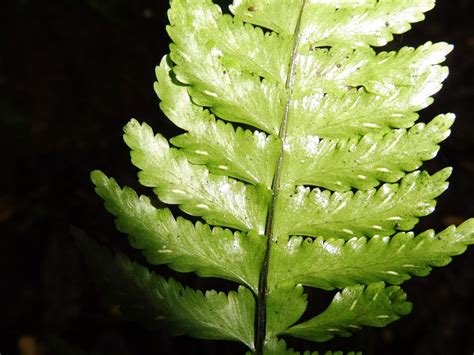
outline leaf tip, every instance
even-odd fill
[[[464,222],[459,226],[457,228],[458,233],[462,234],[462,235],[466,236],[467,242],[469,244],[474,244],[474,218],[470,218]]]
[[[92,182],[93,182],[95,186],[103,185],[108,179],[106,175],[100,170],[94,170],[90,172],[90,178]]]

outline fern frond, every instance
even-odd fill
[[[293,235],[317,236],[323,235],[327,238],[336,238],[349,239],[353,237],[371,237],[375,235],[388,236],[399,230],[410,230],[416,225],[420,217],[425,216],[433,212],[436,203],[435,199],[448,187],[447,179],[451,173],[452,169],[446,168],[431,176],[425,172],[416,171],[405,176],[399,184],[384,184],[378,189],[372,189],[365,191],[334,193],[317,189],[312,190],[299,186],[293,191],[286,191],[276,208],[277,221],[275,223],[275,232],[276,236]]]
[[[365,88],[348,88],[347,92],[334,95],[328,95],[321,93],[304,96],[292,104],[295,124],[289,127],[288,134],[294,137],[298,136],[298,132],[302,132],[306,135],[332,139],[347,139],[371,133],[383,134],[394,128],[410,128],[419,117],[416,112],[430,105],[433,101],[431,96],[438,92],[446,76],[441,77],[437,75],[434,77],[430,76],[422,78],[418,87],[398,87],[397,92],[387,97],[383,97],[366,93]]]
[[[308,238],[296,237],[279,240],[272,252],[271,262],[272,270],[269,285],[287,282],[291,280],[304,285],[328,290],[360,284],[365,284],[383,281],[392,284],[400,284],[413,276],[427,276],[433,267],[439,267],[447,265],[453,256],[462,254],[468,245],[474,244],[474,219],[470,219],[458,227],[451,226],[437,234],[432,229],[415,236],[412,232],[406,233],[398,233],[391,237],[374,236],[368,240],[364,238],[353,238],[345,242],[341,239],[333,239],[325,240],[321,236],[314,241]]]
[[[410,29],[410,23],[418,22],[424,19],[423,13],[431,10],[434,6],[435,0],[420,0],[415,3],[411,0],[400,0],[395,2],[390,0],[359,0],[355,1],[339,0],[313,0],[306,3],[304,16],[302,20],[302,34],[303,44],[314,42],[321,46],[348,46],[352,47],[365,46],[382,46],[393,39],[393,34],[404,33]],[[253,0],[236,0],[231,8],[233,13],[247,22],[270,29],[283,35],[292,36],[298,21],[299,10],[301,6],[301,0],[277,1]]]
[[[180,272],[196,272],[199,276],[212,277],[218,277],[234,281],[246,285],[255,292],[257,291],[259,269],[265,245],[263,238],[253,233],[235,233],[219,228],[212,228],[197,221],[195,225],[181,217],[176,220],[168,209],[156,209],[146,195],[138,197],[134,190],[127,188],[121,189],[114,180],[106,177],[103,173],[97,171],[92,173],[92,179],[96,187],[97,194],[104,199],[107,210],[117,217],[116,222],[118,230],[129,235],[131,246],[142,250],[144,255],[151,264],[166,264],[171,268]]]
[[[120,256],[116,260],[88,242],[81,242],[102,280],[128,315],[154,325],[165,320],[174,332],[209,339],[240,340],[256,355],[297,354],[279,338],[289,336],[321,342],[336,336],[347,336],[364,326],[383,326],[411,311],[404,292],[397,285],[413,276],[426,276],[432,267],[445,265],[474,241],[474,219],[436,234],[431,229],[416,236],[410,230],[436,207],[436,198],[447,188],[451,167],[431,175],[418,169],[437,154],[441,142],[448,137],[455,114],[439,114],[429,124],[417,123],[419,111],[431,104],[449,72],[442,64],[452,45],[428,42],[416,48],[405,47],[396,52],[380,52],[371,47],[382,46],[421,19],[434,5],[434,0],[234,0],[228,15],[210,0],[173,0],[168,13],[170,24],[167,29],[173,43],[156,70],[155,90],[167,119],[186,132],[168,140],[134,119],[125,128],[125,138],[142,185],[152,188],[162,203],[178,205],[181,211],[198,219],[195,223],[154,206],[152,201],[97,171],[91,175],[97,191],[116,220],[117,228],[128,236],[131,245],[141,250],[150,264],[164,264],[179,272],[191,272],[203,277],[217,277],[235,282],[237,291],[226,294],[210,291],[203,293],[158,276]],[[325,311],[297,324],[307,309],[307,287],[340,290]]]
[[[254,187],[226,177],[213,174],[203,167],[190,163],[182,152],[169,147],[168,142],[160,135],[154,136],[152,129],[145,123],[141,125],[135,120],[131,120],[126,127],[124,139],[132,150],[131,154],[133,164],[142,170],[139,175],[141,184],[145,186],[153,187],[156,194],[163,202],[171,204],[179,204],[182,210],[192,215],[201,216],[210,224],[225,226],[247,231],[253,230],[261,233],[264,229],[268,197],[266,189],[260,186]]]
[[[287,67],[291,52],[291,42],[283,40],[277,33],[266,33],[261,29],[246,24],[236,17],[222,16],[220,8],[208,1],[201,1],[182,0],[174,4],[169,14],[171,26],[168,27],[168,32],[174,43],[172,48],[175,56],[182,54],[187,63],[190,59],[189,55],[202,55],[198,52],[206,49],[211,49],[210,53],[200,52],[205,56],[212,54],[240,69],[269,79],[273,82],[285,83],[287,79]],[[194,43],[194,48],[188,49],[190,43]]]
[[[368,93],[388,97],[396,93],[400,87],[419,87],[426,77],[435,77],[444,80],[448,73],[448,68],[435,65],[443,62],[453,47],[445,43],[439,43],[433,44],[429,42],[417,48],[403,47],[399,52],[383,52],[376,55],[374,50],[367,48],[354,50],[350,48],[316,49],[302,55],[297,67],[295,77],[295,92],[298,97],[308,96],[313,94],[322,93],[330,94],[345,91],[351,87],[363,87]],[[404,66],[407,70],[400,72],[399,68]]]
[[[327,309],[317,316],[303,323],[294,326],[288,329],[285,333],[296,337],[320,342],[329,340],[336,335],[341,336],[350,336],[353,331],[360,330],[362,326],[382,327],[400,318],[400,316],[408,314],[411,309],[411,304],[406,301],[406,295],[398,286],[392,286],[385,288],[383,282],[370,284],[365,288],[361,285],[351,286],[336,294],[333,300]]]
[[[450,135],[450,127],[454,121],[454,114],[439,115],[426,125],[421,122],[408,130],[392,130],[383,135],[377,134],[368,134],[362,137],[344,140],[322,140],[316,136],[301,136],[290,141],[291,152],[285,172],[289,179],[299,185],[307,185],[320,186],[335,191],[346,191],[352,188],[367,190],[376,186],[381,182],[396,182],[409,172],[419,168],[425,160],[433,159],[439,149],[438,144]]]
[[[284,112],[285,88],[269,78],[262,79],[258,76],[248,71],[232,65],[233,61],[229,63],[222,61],[224,51],[219,46],[224,42],[216,42],[216,46],[212,46],[204,32],[196,30],[195,25],[200,29],[204,28],[208,31],[220,31],[216,26],[216,17],[222,16],[220,8],[208,0],[175,0],[169,12],[170,25],[167,30],[175,44],[171,48],[171,58],[176,65],[174,72],[179,81],[189,85],[189,90],[194,102],[200,105],[209,107],[218,116],[224,119],[249,125],[256,127],[268,133],[278,133],[281,118]],[[243,32],[245,27],[241,21],[240,26]],[[185,18],[181,15],[186,12]]]
[[[165,322],[168,330],[175,335],[186,334],[203,339],[215,339],[240,341],[253,350],[253,317],[255,310],[255,301],[250,291],[244,287],[239,287],[237,292],[231,291],[228,295],[211,291],[204,293],[183,286],[173,279],[166,280],[162,277],[137,264],[130,261],[126,256],[119,254],[114,258],[111,254],[81,233],[76,231],[76,239],[87,256],[86,261],[97,273],[96,278],[107,288],[110,299],[121,305],[120,310],[127,318],[141,321],[153,329]]]
[[[185,86],[174,81],[171,75],[172,71],[165,57],[156,71],[158,82],[154,85],[161,102],[160,107],[170,120],[179,127],[189,132],[172,139],[171,143],[186,153],[186,157],[193,163],[206,165],[212,173],[231,176],[253,184],[262,184],[270,189],[276,164],[277,156],[280,148],[276,136],[268,136],[260,132],[252,133],[239,127],[235,130],[231,125],[215,119],[213,115],[199,106],[193,104]]]

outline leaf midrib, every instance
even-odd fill
[[[269,263],[271,248],[274,241],[274,216],[276,211],[275,207],[279,198],[285,151],[285,143],[287,135],[288,123],[294,85],[295,75],[295,67],[300,37],[301,21],[304,10],[306,4],[306,0],[302,0],[302,3],[294,33],[294,42],[288,70],[287,80],[285,86],[288,95],[282,120],[279,132],[279,137],[281,141],[281,145],[280,152],[272,186],[272,198],[266,222],[265,233],[267,239],[265,254],[260,274],[258,288],[256,314],[255,345],[257,355],[262,355],[266,336],[266,306]]]

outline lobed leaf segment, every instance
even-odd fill
[[[131,245],[142,251],[150,265],[164,264],[175,271],[230,280],[237,285],[233,292],[197,291],[156,274],[120,255],[115,257],[82,235],[77,238],[103,285],[126,317],[144,322],[151,327],[164,324],[175,334],[188,334],[198,338],[240,341],[254,354],[300,354],[287,348],[283,338],[290,336],[320,342],[339,336],[348,336],[365,326],[382,327],[410,312],[411,306],[399,285],[412,276],[426,276],[434,266],[443,266],[474,242],[474,219],[438,233],[430,230],[415,236],[412,230],[420,218],[433,212],[437,198],[447,187],[450,168],[431,174],[417,169],[437,154],[441,142],[449,136],[454,114],[438,115],[427,124],[417,122],[418,112],[430,104],[449,72],[441,64],[453,47],[445,43],[427,43],[417,48],[404,47],[397,52],[376,52],[373,47],[383,46],[397,34],[406,32],[434,6],[434,0],[235,0],[230,7],[232,15],[223,15],[221,8],[209,0],[172,0],[169,13],[170,52],[157,67],[155,89],[167,118],[186,132],[168,141],[146,124],[133,120],[126,126],[124,138],[131,151],[132,162],[139,170],[139,183],[152,188],[159,200],[199,219],[194,224],[182,216],[175,217],[168,208],[157,208],[147,196],[138,196],[130,187],[122,187],[98,170],[91,174],[97,192],[115,218],[118,230],[128,235]],[[309,287],[338,291],[326,310],[301,323],[308,301],[305,291]]]

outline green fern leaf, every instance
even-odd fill
[[[434,5],[434,0],[287,0],[234,0],[227,15],[210,0],[171,0],[168,31],[173,43],[157,68],[155,88],[161,108],[170,121],[185,132],[168,140],[143,123],[133,120],[126,126],[124,138],[143,186],[151,187],[161,202],[179,207],[183,213],[194,217],[195,223],[153,204],[151,199],[117,183],[97,170],[91,177],[107,209],[115,216],[118,230],[128,235],[131,246],[141,250],[150,264],[165,265],[176,271],[229,280],[235,284],[235,292],[197,291],[155,274],[120,255],[116,258],[82,236],[77,237],[88,261],[114,302],[119,302],[124,315],[153,327],[165,324],[175,334],[187,334],[198,338],[232,340],[245,344],[253,355],[301,354],[287,347],[282,337],[296,337],[323,343],[336,336],[346,337],[365,326],[382,327],[409,313],[411,306],[399,285],[413,276],[427,276],[433,267],[444,266],[474,242],[474,218],[436,234],[432,229],[416,235],[411,231],[421,218],[433,212],[437,199],[447,188],[451,167],[432,174],[421,170],[423,162],[435,158],[441,142],[448,137],[455,117],[450,113],[438,115],[428,123],[417,123],[419,111],[430,105],[449,72],[441,65],[453,47],[445,43],[426,43],[416,48],[405,47],[395,52],[380,52],[372,48],[384,45],[422,19]],[[327,309],[300,322],[309,302],[307,288],[338,290]]]
[[[398,233],[392,237],[375,236],[369,240],[365,238],[352,238],[346,242],[342,239],[325,239],[319,236],[316,240],[293,237],[288,240],[280,240],[273,249],[270,264],[272,268],[269,280],[270,285],[292,280],[304,285],[329,290],[336,288],[342,288],[354,285],[382,281],[392,284],[400,284],[412,276],[427,276],[433,266],[439,267],[444,266],[450,262],[452,256],[461,254],[465,251],[467,246],[474,243],[474,219],[470,219],[457,228],[452,226],[437,234],[430,230],[415,236],[412,232],[406,233]]]
[[[268,197],[267,189],[250,186],[229,178],[210,173],[204,167],[190,163],[182,152],[169,146],[165,138],[159,135],[154,136],[153,132],[147,124],[140,125],[136,120],[132,120],[125,129],[125,141],[132,150],[132,163],[142,170],[139,176],[141,183],[145,186],[153,187],[155,192],[163,202],[171,204],[179,204],[182,210],[192,215],[201,216],[209,223],[245,230],[254,230],[261,233],[264,229]]]
[[[364,190],[370,189],[376,186],[381,182],[394,182],[400,180],[407,171],[412,171],[419,168],[423,161],[431,159],[435,156],[439,149],[438,144],[448,136],[450,132],[449,128],[454,120],[454,115],[439,115],[426,125],[422,123],[417,124],[408,130],[392,130],[385,134],[377,134],[369,133],[360,138],[336,140],[323,140],[313,137],[302,137],[296,140],[292,146],[287,172],[288,178],[300,185],[320,186],[335,191],[346,191],[352,188]]]
[[[231,8],[232,12],[247,22],[270,29],[283,35],[292,36],[298,23],[298,18],[303,3],[305,7],[305,17],[302,21],[301,28],[303,43],[316,42],[322,46],[348,45],[353,46],[381,46],[393,39],[392,34],[405,32],[410,29],[410,23],[417,22],[424,19],[423,13],[431,10],[434,6],[435,0],[420,0],[415,3],[409,0],[402,0],[395,2],[388,0],[360,0],[355,1],[339,0],[315,0],[304,2],[297,0],[291,0],[283,2],[260,0],[236,0]]]
[[[121,310],[128,318],[143,321],[148,327],[155,328],[160,323],[165,322],[168,329],[175,335],[188,334],[197,338],[240,341],[253,349],[253,318],[255,306],[254,298],[249,290],[240,286],[237,292],[231,292],[227,295],[213,291],[209,291],[204,294],[183,286],[172,279],[168,281],[143,267],[131,262],[126,256],[120,254],[115,258],[108,252],[84,236],[79,234],[77,239],[87,254],[87,261],[92,268],[99,271],[98,280],[105,285],[111,299],[121,305]]]
[[[196,164],[206,164],[212,173],[230,176],[254,184],[262,184],[270,189],[279,149],[278,141],[275,136],[267,136],[260,132],[252,133],[239,127],[235,130],[231,125],[215,119],[212,114],[198,106],[194,105],[187,91],[187,87],[175,82],[172,77],[172,71],[165,57],[157,69],[157,77],[160,84],[155,83],[155,89],[161,100],[160,107],[170,120],[179,127],[189,132],[174,138],[170,142],[186,153],[187,159]]]
[[[402,315],[408,314],[411,309],[411,304],[405,301],[406,295],[399,287],[393,286],[384,289],[384,283],[374,283],[365,288],[361,285],[352,286],[344,289],[341,293],[337,293],[329,307],[319,315],[313,318],[308,321],[292,327],[284,333],[294,336],[315,341],[325,341],[331,339],[336,335],[343,336],[350,336],[352,331],[361,329],[361,327],[366,325],[376,327],[382,327],[398,319]]]
[[[150,263],[155,265],[166,264],[172,269],[182,272],[189,272],[193,271],[202,276],[223,278],[244,284],[254,291],[257,291],[259,267],[265,246],[264,239],[255,234],[234,233],[220,228],[211,229],[206,225],[201,223],[193,224],[180,217],[176,221],[168,209],[156,209],[148,198],[144,196],[139,196],[130,188],[121,189],[113,179],[109,179],[103,174],[99,172],[93,172],[92,179],[97,186],[96,192],[106,201],[106,208],[117,217],[116,224],[120,231],[131,236],[130,242],[135,248],[142,249],[145,256]]]
[[[425,172],[417,171],[405,176],[399,184],[386,184],[377,189],[372,189],[365,191],[338,193],[316,189],[312,191],[308,188],[299,186],[296,190],[285,191],[275,209],[276,220],[275,225],[275,236],[294,235],[301,235],[333,237],[349,239],[355,236],[360,237],[366,236],[381,235],[385,236],[393,234],[397,230],[411,230],[418,221],[417,217],[426,216],[434,210],[435,200],[448,186],[446,180],[452,171],[449,167],[431,176]],[[288,220],[294,221],[289,225]]]

